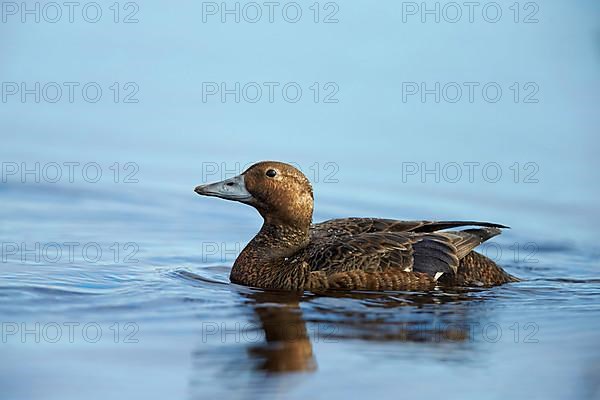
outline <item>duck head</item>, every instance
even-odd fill
[[[285,225],[308,229],[312,221],[313,205],[313,191],[310,183],[303,173],[289,164],[273,161],[262,161],[251,166],[240,175],[215,183],[197,186],[194,192],[204,196],[212,196],[243,203],[253,206],[261,215],[267,225]]]

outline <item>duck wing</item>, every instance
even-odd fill
[[[302,257],[310,266],[312,271],[322,271],[328,273],[347,272],[355,270],[361,270],[365,272],[381,272],[387,269],[409,272],[413,270],[413,254],[414,234],[408,233],[386,232],[375,232],[348,236],[333,237],[329,240],[312,240],[303,251]]]
[[[419,221],[405,221],[353,218],[354,219],[334,220],[315,225],[311,242],[304,250],[303,257],[311,267],[311,271],[322,271],[328,274],[358,270],[370,273],[391,272],[423,272],[436,280],[443,274],[456,275],[461,259],[486,240],[500,233],[495,224],[485,224],[494,226],[458,231],[435,232],[437,230],[457,226],[480,224],[466,221],[439,222]]]

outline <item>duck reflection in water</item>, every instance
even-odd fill
[[[317,370],[317,362],[313,349],[313,342],[326,344],[349,340],[360,340],[384,342],[408,342],[444,346],[443,359],[448,360],[452,358],[452,351],[443,345],[452,344],[470,345],[474,326],[480,324],[485,317],[474,308],[466,306],[466,302],[478,298],[466,288],[454,293],[404,293],[400,294],[331,292],[324,294],[300,294],[266,291],[247,292],[243,294],[258,320],[259,328],[264,331],[265,343],[251,345],[247,350],[257,370],[275,373]],[[453,303],[453,312],[435,310],[442,303]],[[331,306],[324,307],[316,304],[324,302]],[[301,304],[306,305],[306,314],[301,308]]]
[[[302,296],[288,293],[256,292],[248,295],[265,336],[265,343],[248,348],[249,355],[259,361],[257,365],[258,369],[270,372],[312,371],[316,369],[316,365],[311,342],[299,303]]]

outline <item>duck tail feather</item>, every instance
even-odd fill
[[[494,227],[483,227],[485,228],[469,229],[447,232],[454,237],[452,241],[457,250],[457,255],[459,259],[463,258],[476,247],[488,240],[498,235],[502,232],[500,228]]]
[[[485,228],[510,229],[510,227],[504,225],[493,223],[486,222],[468,221],[432,221],[421,226],[413,230],[416,232],[428,233],[443,230],[454,228],[464,227],[469,226],[475,226]]]

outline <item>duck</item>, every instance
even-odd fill
[[[422,220],[410,221],[376,218],[348,217],[313,223],[314,198],[311,183],[301,171],[289,164],[277,161],[261,161],[252,165],[239,175],[218,182],[197,186],[194,190],[198,195],[216,197],[249,205],[257,210],[263,219],[263,225],[237,257],[230,272],[230,282],[244,286],[289,291],[363,290],[368,291],[426,291],[441,286],[461,287],[468,286],[489,287],[519,281],[489,258],[474,251],[477,246],[502,232],[507,226],[493,223],[469,221],[438,221]]]

